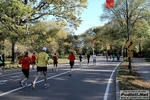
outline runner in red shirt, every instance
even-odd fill
[[[31,58],[32,60],[32,70],[34,70],[34,66],[36,65],[36,55],[34,51],[33,54]]]
[[[20,81],[21,86],[23,87],[23,86],[27,87],[28,85],[27,86],[27,81],[29,77],[29,73],[30,65],[32,62],[31,58],[28,56],[28,52],[26,51],[24,56],[20,58],[19,62],[17,63],[22,64],[22,71],[25,77],[22,81]]]
[[[55,54],[57,53],[55,53],[52,59],[53,59],[53,65],[54,65],[52,69],[52,72],[55,67],[57,73],[58,69],[58,66],[57,68],[58,60],[58,56]]]
[[[76,59],[73,53],[71,53],[70,55],[69,53],[68,59],[70,60],[69,64],[70,62],[70,72],[69,76],[73,75],[72,74],[72,67],[73,69],[75,59]]]

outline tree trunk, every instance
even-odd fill
[[[12,51],[12,58],[11,63],[14,64],[15,62],[15,43],[16,42],[12,41],[12,49],[11,47]]]

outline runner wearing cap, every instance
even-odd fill
[[[37,56],[36,60],[37,64],[37,75],[34,80],[32,84],[32,89],[35,89],[35,84],[38,79],[41,75],[41,72],[43,72],[44,78],[44,88],[46,88],[50,85],[47,84],[47,70],[48,58],[48,54],[46,52],[47,48],[45,47],[43,47],[42,49],[42,53],[41,51]]]

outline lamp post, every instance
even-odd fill
[[[92,40],[92,44],[93,56],[94,54],[94,40]]]

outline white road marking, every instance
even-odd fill
[[[22,79],[14,79],[16,80],[12,80],[15,81],[20,81]]]
[[[115,68],[111,74],[111,75],[107,84],[107,85],[105,93],[104,98],[103,100],[107,100],[108,96],[107,98],[109,92],[110,82],[111,84],[112,77],[114,73],[117,68],[121,63],[119,63]],[[22,89],[25,87],[20,87],[15,89],[14,89],[7,92],[2,93],[1,92],[0,97],[8,94]],[[62,75],[70,72],[71,71],[67,71],[62,73],[46,78],[48,79],[48,80]],[[15,75],[23,72],[17,72],[19,73],[4,75],[6,76]],[[85,67],[78,68],[73,70],[73,71],[81,69],[86,67],[90,67],[88,66],[83,66]],[[37,81],[36,84],[44,81],[44,78],[43,80]],[[31,86],[31,84],[28,84],[28,86]]]
[[[15,89],[14,89],[7,92],[2,93],[1,92],[0,97],[8,94],[22,89],[25,87],[20,87]],[[61,73],[47,78],[47,80],[57,77],[70,72],[71,71],[67,71],[62,73]],[[44,79],[41,80],[36,82],[36,84],[44,81]],[[74,69],[73,71],[81,69],[82,68],[76,68],[78,69]],[[31,86],[31,84],[28,84],[28,86]],[[85,68],[85,67],[81,67],[84,68]],[[89,66],[85,66],[87,67]]]
[[[11,76],[23,73],[21,72],[16,72],[18,73],[9,74],[5,75],[4,73],[3,77],[6,76]]]
[[[0,85],[6,84],[4,83],[0,83]]]
[[[104,99],[102,100],[107,100],[109,93],[110,84],[113,79],[112,80],[113,75],[115,72],[117,68],[122,62],[120,62],[115,68],[111,74],[110,78],[109,78],[105,92]]]
[[[2,93],[1,92],[0,97],[8,94],[22,89],[25,87],[20,87],[15,89],[14,89],[7,92]],[[67,71],[62,73],[46,78],[48,79],[48,80],[62,75],[70,72],[71,71]],[[37,81],[36,84],[44,81],[45,80],[39,80],[41,81]],[[27,85],[30,86],[31,86],[31,84]]]
[[[9,80],[1,80],[0,83],[4,83],[8,81]]]

